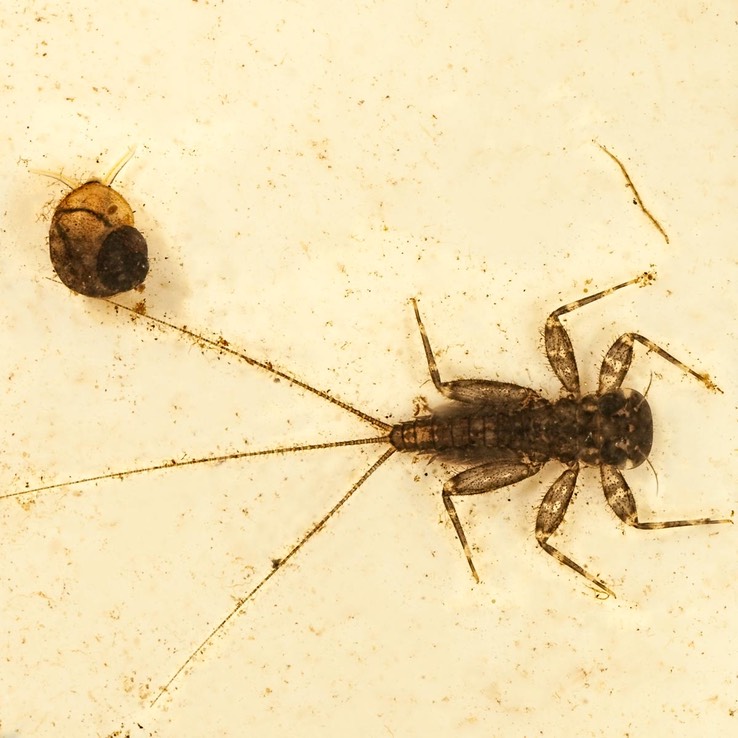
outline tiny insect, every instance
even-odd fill
[[[120,159],[102,180],[94,179],[82,184],[71,181],[60,174],[38,170],[32,171],[58,180],[70,187],[71,191],[60,202],[53,213],[49,234],[50,259],[58,276],[67,287],[80,294],[93,297],[109,297],[136,288],[144,282],[149,270],[148,247],[143,235],[135,228],[133,212],[127,201],[110,186],[118,174],[134,154],[133,147]]]
[[[443,484],[442,500],[475,581],[480,581],[469,545],[454,504],[455,498],[498,490],[535,475],[550,461],[562,463],[565,469],[547,491],[539,507],[535,529],[536,542],[556,560],[590,582],[601,597],[615,597],[611,587],[548,542],[564,520],[582,465],[599,467],[606,502],[621,521],[630,526],[645,530],[734,522],[729,519],[705,518],[656,522],[639,520],[635,499],[622,473],[647,461],[653,441],[653,423],[650,407],[643,393],[621,386],[632,364],[634,346],[637,342],[714,391],[720,391],[707,375],[696,372],[644,336],[630,331],[620,336],[608,350],[601,364],[597,392],[582,394],[573,346],[560,317],[630,285],[648,286],[656,276],[646,272],[631,280],[557,308],[547,318],[544,331],[546,356],[564,391],[560,399],[548,400],[530,388],[497,380],[469,379],[442,381],[416,299],[412,303],[432,383],[450,403],[440,410],[391,426],[272,366],[235,351],[224,339],[212,340],[149,315],[138,315],[134,309],[112,304],[150,322],[177,331],[202,344],[233,355],[313,393],[359,417],[385,433],[381,436],[207,457],[112,473],[5,495],[11,497],[178,466],[220,462],[233,459],[363,444],[387,444],[387,449],[316,524],[282,557],[274,560],[274,566],[207,635],[157,693],[152,706],[170,689],[175,681],[255,595],[330,520],[368,478],[396,452],[427,454],[467,467]]]

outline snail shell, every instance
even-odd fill
[[[147,243],[141,233],[133,227],[134,222],[133,211],[124,198],[109,186],[98,181],[91,181],[76,188],[62,199],[52,217],[49,238],[51,262],[61,281],[73,291],[91,297],[107,297],[133,289],[143,283],[149,270]]]

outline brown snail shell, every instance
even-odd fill
[[[133,289],[144,282],[149,268],[147,243],[141,233],[133,227],[134,222],[133,211],[124,198],[109,186],[97,181],[91,181],[76,188],[62,199],[53,215],[49,234],[50,256],[54,269],[63,283],[75,292],[92,297],[107,297]]]

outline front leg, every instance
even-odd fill
[[[608,351],[602,362],[600,373],[598,395],[618,389],[621,385],[632,363],[634,342],[639,342],[649,350],[655,353],[671,363],[684,372],[696,378],[712,391],[723,392],[712,381],[708,374],[701,374],[692,369],[669,353],[647,338],[639,334],[633,332],[624,334],[618,338]]]
[[[635,528],[645,530],[654,530],[667,528],[714,524],[733,523],[732,519],[717,519],[707,518],[653,522],[640,522],[638,515],[635,500],[631,490],[620,471],[615,467],[603,464],[601,468],[601,480],[606,499],[610,507],[623,522]]]
[[[578,463],[564,471],[548,490],[540,506],[536,524],[536,538],[540,546],[558,561],[576,572],[594,584],[600,591],[606,595],[615,597],[614,592],[598,579],[570,558],[548,543],[548,539],[558,528],[563,520],[574,493],[579,470]]]

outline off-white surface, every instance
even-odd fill
[[[654,475],[645,467],[629,475],[645,520],[730,514],[736,504],[736,34],[735,4],[728,3],[558,3],[145,2],[5,5],[0,13],[2,85],[1,189],[2,485],[3,492],[209,453],[372,435],[359,421],[248,366],[201,352],[179,336],[151,329],[53,282],[45,241],[51,208],[64,186],[28,173],[33,166],[80,179],[103,174],[130,144],[139,150],[116,181],[149,241],[153,264],[144,295],[149,313],[227,340],[390,422],[409,418],[418,394],[435,402],[408,299],[417,295],[444,377],[495,377],[534,386],[553,396],[559,391],[541,348],[544,316],[558,305],[655,267],[660,279],[649,290],[632,288],[567,318],[585,380],[593,387],[598,360],[619,333],[636,329],[715,378],[726,394],[715,395],[641,350],[628,383],[649,393],[655,416]],[[537,506],[557,467],[516,488],[458,503],[484,582],[474,586],[441,502],[442,467],[396,455],[258,596],[154,709],[150,699],[210,629],[380,453],[370,447],[175,470],[0,502],[0,737],[103,736],[130,729],[132,736],[395,736],[686,736],[736,733],[736,533],[731,526],[653,532],[625,531],[606,507],[595,473],[587,473],[557,541],[562,549],[603,577],[619,598],[601,603],[582,580],[544,554],[532,536]],[[592,142],[594,138],[617,154],[671,239],[668,245],[632,200],[619,169]]]

